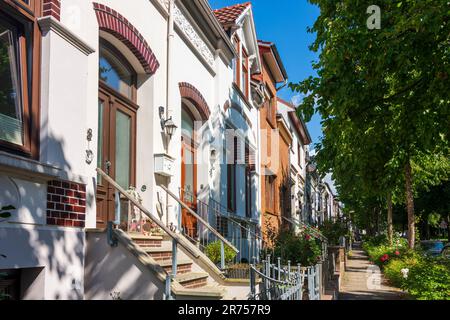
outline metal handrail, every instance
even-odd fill
[[[97,168],[96,170],[102,177],[104,179],[113,187],[118,191],[129,201],[130,201],[138,208],[149,218],[156,224],[168,235],[173,239],[177,241],[181,246],[194,256],[198,255],[188,246],[183,243],[184,239],[177,234],[173,232],[156,217],[134,198],[127,193],[129,192],[126,191],[116,182],[101,169]]]
[[[235,224],[243,230],[247,231],[248,232],[257,239],[262,241],[263,243],[267,243],[263,238],[254,232],[250,229],[244,226],[238,221],[240,217],[236,215],[231,214],[228,209],[224,210],[227,211],[225,215],[221,210],[218,210],[214,208],[213,208],[216,214],[231,221],[231,222]],[[180,188],[181,191],[189,196],[193,198],[194,196],[193,194],[188,191],[183,190],[185,189]],[[209,199],[215,204],[221,208],[224,209],[225,207],[218,202],[212,199]],[[198,202],[208,207],[212,207],[212,206],[199,199],[197,199]],[[257,222],[251,221],[246,221],[255,225],[257,224]],[[262,230],[260,231],[264,234]]]
[[[239,250],[232,244],[226,239],[214,228],[187,205],[181,200],[165,186],[161,185],[160,187],[169,195],[200,222],[225,244],[232,249],[235,253],[239,253]]]
[[[326,242],[328,242],[328,239],[319,232],[308,225],[300,221],[298,221],[292,218],[292,219],[282,216],[282,218],[294,225],[299,227],[303,227],[309,230],[315,238],[317,238]]]
[[[275,283],[286,285],[291,284],[289,281],[283,281],[272,278],[264,274],[258,270],[257,269],[257,268],[252,265],[251,268],[254,272],[256,272],[259,276],[268,280]]]

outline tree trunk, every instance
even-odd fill
[[[392,247],[393,244],[393,210],[392,199],[392,195],[393,194],[389,193],[387,199],[387,214],[388,232],[388,236],[389,242]]]
[[[377,236],[379,233],[379,213],[376,207],[374,211],[375,217],[375,232]]]
[[[409,159],[405,167],[405,171],[406,193],[406,200],[408,220],[408,243],[410,249],[414,249],[415,245],[415,221],[414,204],[413,185],[412,170],[410,161]]]

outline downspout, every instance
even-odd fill
[[[165,119],[169,119],[172,112],[172,90],[171,92],[172,84],[172,59],[173,54],[172,45],[174,37],[174,14],[175,0],[169,0],[168,9],[168,17],[167,40],[167,51],[166,86],[166,110]],[[169,196],[166,191],[166,225],[169,226]],[[166,135],[165,138],[165,151],[168,156],[170,151],[169,148],[170,138]],[[169,190],[170,180],[170,176],[167,179],[167,187]],[[182,226],[178,226],[179,230]]]
[[[169,0],[168,17],[167,43],[167,59],[166,82],[166,119],[170,119],[170,115],[173,110],[168,108],[172,108],[171,84],[172,68],[171,62],[173,58],[172,45],[174,37],[174,14],[175,0]],[[168,142],[167,140],[166,148],[166,152],[169,153]]]

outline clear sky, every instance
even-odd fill
[[[307,26],[312,27],[319,14],[319,9],[305,0],[253,0],[252,3],[258,39],[262,40],[274,42],[277,47],[289,76],[289,81],[294,82],[298,82],[312,75],[315,75],[311,62],[317,60],[318,56],[307,48],[314,40],[314,35],[307,32]],[[313,140],[313,144],[318,142],[322,133],[319,115],[315,117],[307,126]],[[211,7],[215,9],[239,3],[248,2],[244,0],[209,0]],[[296,97],[290,89],[286,88],[279,93],[280,97],[288,101],[295,101],[302,97]]]

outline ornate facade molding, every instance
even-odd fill
[[[177,26],[201,56],[211,68],[214,68],[214,60],[215,62],[214,54],[208,46],[182,12],[179,7],[175,5],[174,8],[174,21]],[[169,0],[159,0],[159,2],[162,6],[168,13],[169,10]]]

